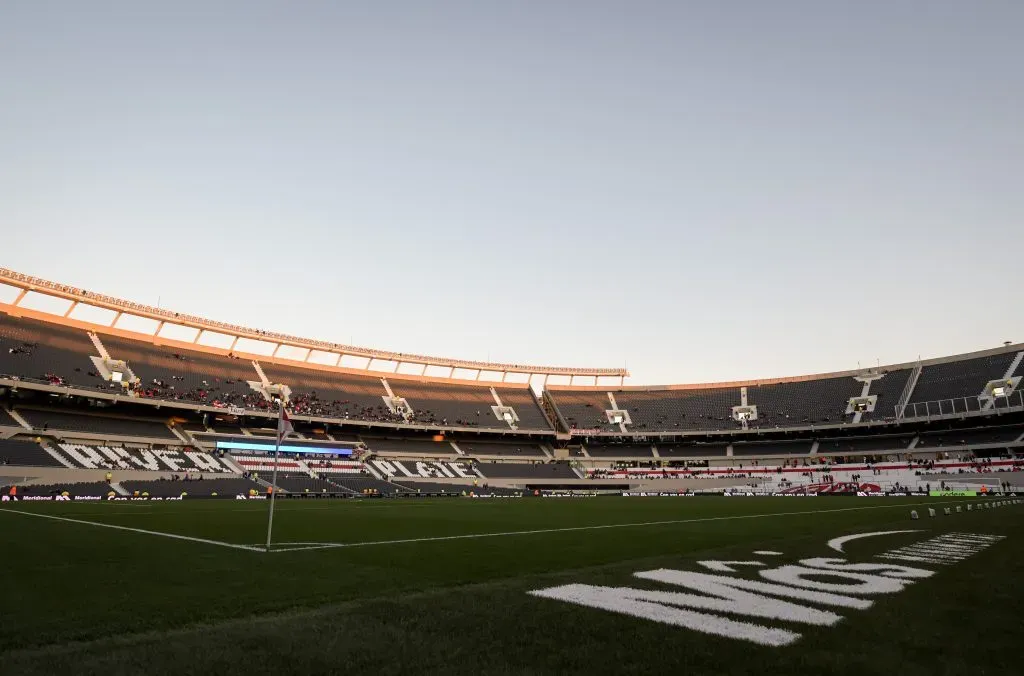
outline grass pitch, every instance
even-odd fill
[[[965,504],[913,498],[706,498],[481,500],[280,501],[275,515],[273,552],[259,551],[265,536],[267,503],[219,501],[152,503],[8,503],[0,507],[0,673],[324,673],[703,673],[726,674],[797,673],[1016,674],[1019,657],[1024,504],[910,522],[909,510]],[[646,587],[632,573],[659,568],[699,571],[701,560],[743,561],[762,549],[781,552],[773,566],[809,557],[842,556],[826,548],[826,540],[851,533],[912,529],[926,531],[848,543],[847,552],[859,560],[948,531],[1002,535],[1007,538],[961,563],[934,568],[936,574],[826,627],[801,627],[802,639],[787,647],[766,647],[621,614],[530,596],[528,591],[566,584]],[[756,571],[743,571],[740,576],[757,580]]]

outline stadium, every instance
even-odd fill
[[[1006,676],[1020,671],[1024,517],[1024,327],[1019,254],[1024,249],[1023,2],[612,1],[588,2],[181,0],[177,2],[0,2],[0,675],[127,674],[807,675]]]
[[[446,670],[469,643],[503,664],[515,664],[507,632],[523,631],[531,644],[514,648],[548,670],[585,669],[601,633],[636,635],[643,645],[671,641],[719,660],[731,641],[766,647],[801,646],[788,658],[804,664],[809,646],[832,643],[823,629],[842,621],[842,631],[887,636],[921,597],[881,602],[868,624],[775,598],[772,594],[855,608],[871,606],[862,594],[903,589],[909,578],[937,576],[948,599],[958,571],[939,570],[976,553],[1001,566],[1020,552],[1007,538],[1019,528],[1024,480],[1024,344],[923,361],[784,379],[654,387],[625,385],[627,371],[487,363],[384,352],[271,333],[154,308],[2,269],[0,279],[13,300],[0,306],[0,457],[4,528],[10,544],[3,577],[25,582],[8,591],[4,642],[15,669],[45,654],[73,672],[79,659],[97,672],[187,654],[205,669],[222,671],[253,653],[287,671],[322,668],[325,653],[359,668]],[[586,626],[567,652],[543,643],[552,626]],[[71,586],[55,596],[51,568],[40,561],[73,563]],[[842,552],[855,560],[812,557],[845,536],[867,541]],[[401,616],[403,645],[394,655],[376,642],[396,631]],[[746,573],[743,565],[791,586],[705,572]],[[30,309],[34,296],[61,302],[57,314]],[[117,328],[129,318],[149,320],[152,334]],[[782,555],[803,557],[801,565],[764,569]],[[1005,631],[1000,613],[977,631]],[[323,654],[292,644],[297,634],[305,644],[333,646]],[[99,638],[105,632],[125,632],[125,643]],[[958,575],[971,582],[979,570],[965,565]],[[110,323],[75,319],[99,311]],[[267,525],[269,504],[277,505],[272,535]],[[347,639],[321,636],[329,625]],[[641,663],[674,662],[664,654]],[[680,594],[680,585],[708,595]],[[361,359],[363,368],[338,366]]]

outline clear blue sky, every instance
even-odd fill
[[[1024,339],[1024,39],[1024,1],[705,1],[539,1],[272,2],[248,0],[158,3],[7,0],[0,7],[0,265],[91,289],[227,321],[380,348],[466,358],[631,368],[634,384],[701,381],[807,373],[973,350]]]

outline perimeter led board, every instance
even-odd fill
[[[282,444],[279,451],[283,452],[305,454],[320,454],[351,455],[353,449],[345,448],[328,448],[312,446]],[[273,452],[275,449],[275,444],[263,443],[237,442],[225,441],[219,441],[215,444],[218,450],[237,450]]]

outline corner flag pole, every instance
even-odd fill
[[[271,495],[268,516],[266,547],[266,551],[270,552],[275,501],[277,490],[276,484],[280,446],[285,432],[285,424],[284,411],[285,403],[283,398],[280,403],[279,413],[278,428],[276,438],[271,485]]]

